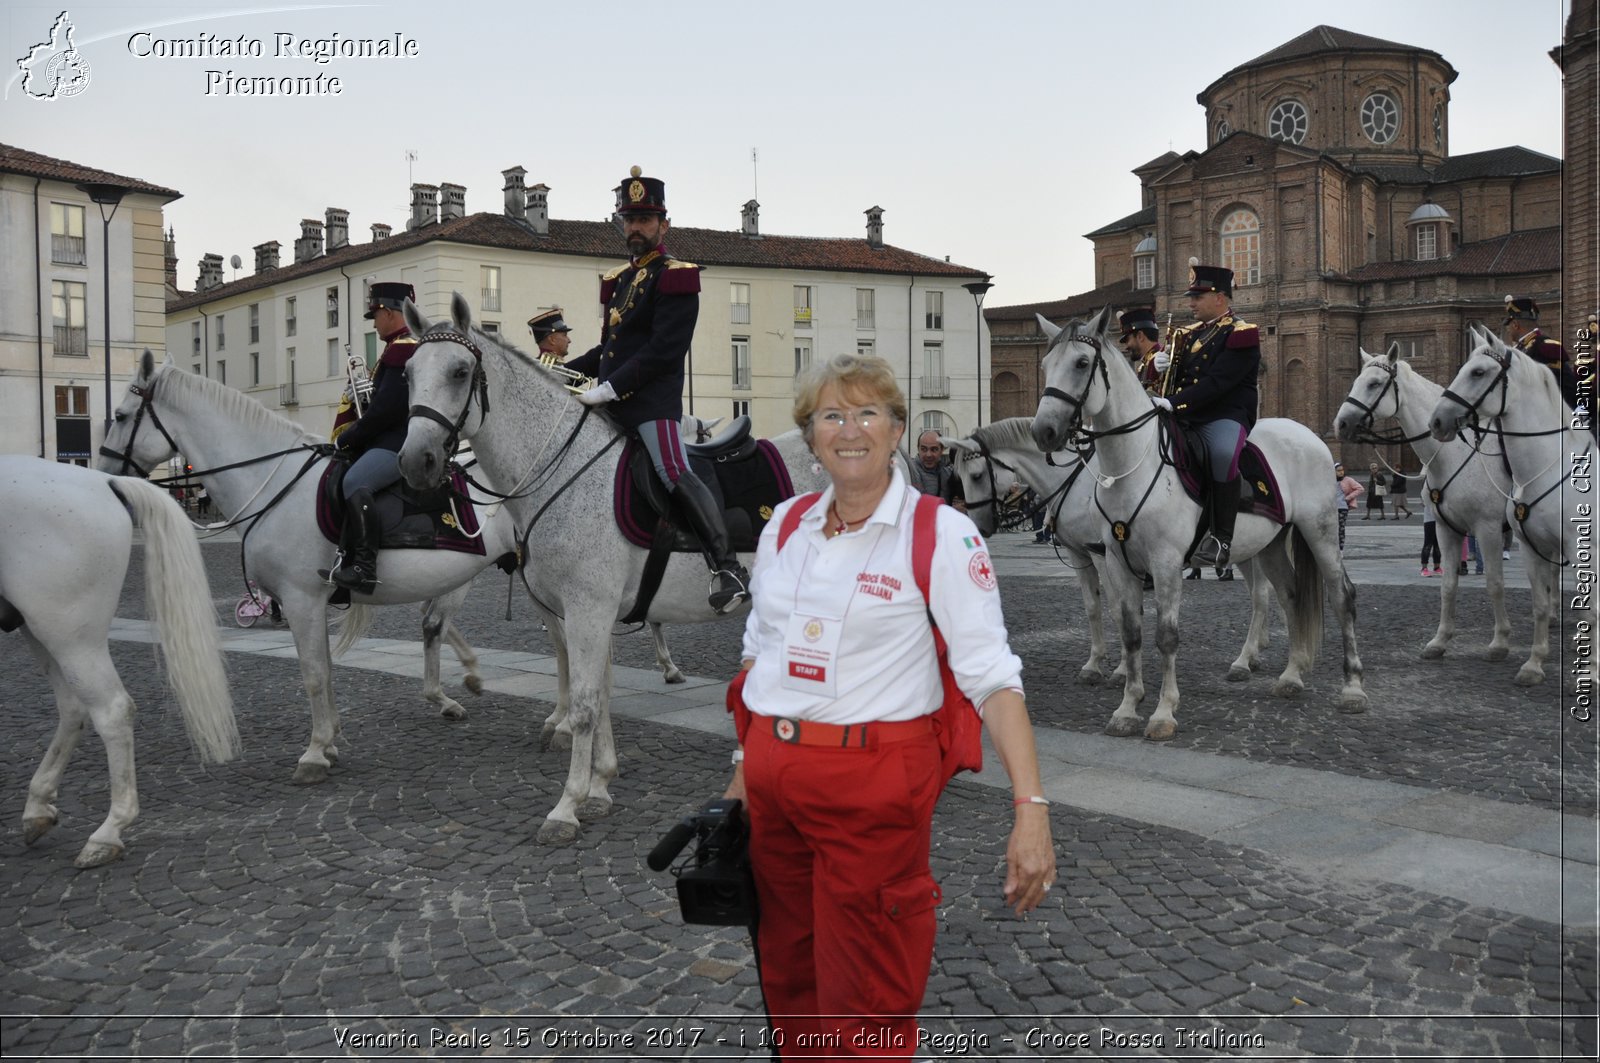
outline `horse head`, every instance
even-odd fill
[[[1023,479],[1013,466],[995,455],[988,440],[984,439],[984,429],[979,429],[971,436],[963,438],[940,436],[940,443],[951,452],[953,469],[960,480],[968,514],[982,534],[993,536],[1001,527],[1000,507],[1014,492]]]
[[[1463,424],[1471,420],[1496,418],[1504,414],[1508,405],[1509,374],[1516,352],[1504,344],[1497,335],[1473,325],[1471,330],[1477,345],[1436,405],[1429,422],[1430,431],[1435,440],[1446,441],[1455,438]]]
[[[115,475],[127,475],[132,471],[147,479],[152,470],[178,453],[180,448],[162,422],[155,405],[160,376],[170,372],[179,372],[169,352],[163,364],[157,365],[150,350],[146,349],[140,357],[127,394],[115,409],[95,462],[95,469]],[[151,427],[143,430],[146,420]]]
[[[402,310],[408,327],[419,343],[404,368],[409,388],[410,413],[407,435],[399,453],[399,467],[408,484],[415,489],[434,487],[447,472],[449,461],[460,439],[469,438],[481,427],[488,414],[488,393],[479,344],[485,337],[472,328],[470,306],[460,292],[453,293],[450,322],[430,323],[409,299]],[[473,396],[478,396],[475,418]]]
[[[1041,315],[1036,315],[1040,326],[1050,340],[1043,362],[1046,386],[1034,419],[1032,432],[1039,449],[1047,453],[1061,449],[1069,435],[1106,405],[1110,389],[1110,364],[1113,360],[1107,351],[1115,345],[1107,330],[1112,308],[1108,305],[1087,323],[1072,321],[1064,328],[1055,326]],[[1126,367],[1119,353],[1114,358]]]
[[[1360,348],[1362,366],[1335,418],[1334,429],[1338,438],[1346,442],[1360,442],[1373,428],[1376,420],[1399,416],[1400,401],[1397,379],[1405,364],[1399,357],[1399,345],[1393,342],[1385,355],[1373,355]]]

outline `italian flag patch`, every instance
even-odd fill
[[[970,550],[980,549],[983,545],[980,537],[975,536],[973,537],[967,537],[963,539],[963,544]]]

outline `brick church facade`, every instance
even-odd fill
[[[1458,74],[1441,55],[1428,50],[1321,25],[1222,76],[1198,94],[1208,128],[1205,150],[1163,154],[1134,170],[1141,183],[1141,208],[1086,235],[1094,244],[1096,288],[1058,301],[986,310],[993,343],[992,417],[1031,416],[1041,393],[1044,340],[1034,314],[1062,323],[1106,306],[1154,306],[1159,321],[1187,322],[1185,287],[1189,257],[1235,269],[1235,313],[1261,327],[1261,414],[1295,418],[1323,435],[1340,458],[1363,468],[1370,451],[1333,440],[1330,425],[1359,364],[1359,349],[1380,353],[1394,342],[1423,374],[1438,381],[1451,377],[1464,357],[1468,325],[1499,328],[1505,294],[1533,295],[1549,324],[1562,321],[1562,161],[1516,145],[1454,157],[1448,151],[1450,86]],[[1388,460],[1415,464],[1395,451]]]

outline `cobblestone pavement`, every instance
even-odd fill
[[[228,663],[247,752],[237,763],[206,769],[194,763],[146,643],[114,641],[113,656],[141,710],[137,733],[142,809],[122,862],[76,873],[70,861],[108,802],[101,744],[85,740],[67,775],[58,828],[29,850],[15,829],[0,836],[0,1049],[7,1058],[296,1057],[763,1058],[761,1005],[742,932],[682,925],[667,875],[648,872],[641,857],[676,819],[721,789],[728,742],[641,712],[614,719],[621,764],[615,815],[586,827],[575,847],[548,850],[531,839],[565,779],[565,756],[536,748],[547,701],[493,691],[467,701],[470,719],[449,724],[422,705],[416,678],[369,666],[337,669],[344,757],[325,786],[298,788],[289,779],[310,723],[292,656],[230,652]],[[1448,881],[1371,881],[1288,857],[1275,844],[1248,845],[1166,825],[1131,802],[1121,810],[1058,804],[1054,814],[1063,880],[1049,907],[1020,920],[999,904],[999,871],[1010,812],[991,787],[964,779],[948,788],[936,819],[935,873],[945,889],[941,931],[923,1015],[930,1040],[917,1057],[1583,1058],[1594,1053],[1596,962],[1592,893],[1575,899],[1581,918],[1541,919],[1457,899]],[[1525,591],[1513,592],[1513,660],[1476,660],[1489,628],[1464,605],[1458,655],[1437,663],[1415,659],[1438,616],[1432,582],[1363,582],[1361,636],[1373,709],[1359,718],[1335,713],[1337,646],[1330,642],[1302,700],[1271,699],[1262,677],[1242,687],[1219,680],[1244,631],[1243,586],[1209,581],[1186,585],[1185,614],[1211,630],[1186,631],[1180,735],[1170,748],[1119,742],[1119,759],[1263,767],[1415,792],[1504,814],[1594,818],[1594,730],[1566,725],[1553,687],[1524,692],[1509,682],[1528,640]],[[1116,701],[1111,691],[1072,682],[1085,647],[1076,589],[1045,550],[1004,536],[994,547],[1043,742],[1090,744]],[[48,686],[20,656],[0,683],[0,712],[18,750],[0,772],[12,824],[54,722]],[[547,647],[524,600],[504,623],[505,581],[482,580],[462,620],[475,645],[540,653]],[[728,675],[737,646],[733,625],[670,632],[684,671],[711,678]],[[1400,552],[1399,532],[1354,533],[1351,570]],[[208,544],[214,594],[232,610],[237,548]],[[617,660],[642,669],[653,664],[647,637],[619,636]],[[415,616],[398,608],[379,618],[375,635],[414,639]],[[142,569],[133,566],[121,615],[142,617]],[[1282,666],[1282,624],[1268,668]]]

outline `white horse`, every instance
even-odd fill
[[[133,723],[135,704],[122,685],[109,654],[108,640],[130,558],[134,526],[141,528],[145,542],[146,592],[166,663],[167,679],[180,708],[188,735],[202,762],[223,763],[237,755],[240,743],[220,651],[214,612],[199,546],[181,508],[165,491],[148,483],[36,458],[0,456],[0,629],[18,631],[47,674],[56,697],[60,722],[30,786],[23,814],[24,842],[31,846],[56,825],[58,787],[87,719],[105,744],[110,774],[111,810],[76,858],[76,867],[89,868],[118,859],[126,852],[121,833],[138,815]]]
[[[1422,462],[1437,519],[1437,536],[1445,563],[1438,630],[1420,653],[1424,659],[1442,658],[1455,631],[1455,612],[1459,581],[1458,560],[1465,535],[1475,535],[1481,546],[1495,630],[1485,655],[1488,660],[1503,660],[1509,653],[1511,625],[1504,602],[1504,528],[1510,481],[1498,457],[1480,456],[1464,439],[1441,443],[1431,437],[1428,421],[1445,388],[1417,374],[1406,360],[1398,358],[1398,346],[1392,346],[1385,357],[1360,352],[1363,364],[1336,416],[1333,429],[1342,441],[1384,444],[1399,442],[1409,444]],[[1402,438],[1396,439],[1375,430],[1374,421],[1387,418],[1398,419]],[[1544,638],[1536,637],[1530,664],[1537,672],[1544,656]]]
[[[170,359],[158,366],[147,350],[140,360],[127,396],[118,407],[97,464],[104,469],[120,468],[126,458],[135,469],[148,470],[180,451],[203,475],[212,499],[240,527],[245,571],[279,602],[294,639],[312,714],[311,738],[293,776],[300,783],[322,783],[338,757],[339,725],[330,679],[328,586],[316,572],[332,566],[336,549],[318,530],[314,509],[324,463],[322,440],[239,392],[178,368]],[[356,595],[355,605],[413,603],[433,599],[438,614],[461,602],[474,575],[515,548],[515,530],[503,506],[481,515],[483,556],[450,550],[383,549],[379,557],[379,584],[370,596]]]
[[[1015,495],[1017,485],[1024,482],[1038,494],[1038,505],[1044,505],[1059,548],[1067,553],[1067,566],[1076,573],[1089,626],[1090,656],[1078,673],[1079,681],[1096,686],[1105,680],[1106,643],[1102,621],[1102,569],[1105,563],[1107,525],[1093,504],[1094,477],[1075,453],[1044,455],[1033,442],[1031,418],[1016,417],[975,428],[971,436],[960,439],[941,437],[941,443],[953,449],[954,469],[962,481],[968,514],[984,535],[993,536],[999,528],[998,510],[1002,501]],[[1238,566],[1251,597],[1252,617],[1247,639],[1226,677],[1231,681],[1244,681],[1261,668],[1261,653],[1266,646],[1270,617],[1269,588],[1252,561],[1242,561]],[[1125,660],[1117,666],[1112,676],[1126,678]]]
[[[1573,413],[1564,400],[1554,373],[1487,331],[1473,328],[1476,347],[1430,413],[1429,426],[1435,439],[1453,440],[1469,420],[1476,419],[1483,429],[1479,437],[1480,459],[1486,464],[1506,461],[1512,485],[1505,498],[1511,521],[1528,550],[1535,625],[1530,657],[1516,675],[1517,685],[1533,685],[1543,681],[1550,623],[1562,603],[1570,602],[1592,640],[1600,622],[1594,585],[1593,506],[1591,499],[1595,442],[1589,431],[1573,427]],[[1563,571],[1572,572],[1573,588],[1562,587]],[[1498,453],[1482,453],[1492,436]]]
[[[1106,576],[1112,600],[1118,604],[1127,676],[1123,699],[1106,727],[1108,735],[1133,735],[1142,721],[1136,710],[1143,697],[1140,575],[1152,574],[1158,616],[1156,641],[1165,665],[1160,699],[1143,733],[1151,740],[1168,740],[1175,734],[1178,697],[1176,668],[1183,565],[1201,509],[1184,491],[1162,443],[1159,414],[1108,331],[1109,306],[1086,325],[1075,321],[1066,330],[1039,319],[1051,340],[1044,362],[1047,386],[1032,426],[1039,450],[1056,452],[1075,434],[1094,439],[1098,466],[1094,503],[1108,523]],[[1232,550],[1235,561],[1256,558],[1278,594],[1291,634],[1288,664],[1273,689],[1278,696],[1297,697],[1320,646],[1324,588],[1340,621],[1345,655],[1339,710],[1360,713],[1367,705],[1355,635],[1354,591],[1339,557],[1331,452],[1307,427],[1287,419],[1264,419],[1250,433],[1274,469],[1288,522],[1283,527],[1254,514],[1241,514]],[[1282,548],[1287,537],[1294,559]]]
[[[608,787],[618,768],[609,715],[610,651],[614,623],[628,613],[637,596],[647,551],[626,542],[617,526],[612,507],[613,478],[622,438],[605,417],[588,414],[554,377],[498,337],[472,328],[468,303],[457,293],[451,303],[452,320],[433,325],[408,302],[405,319],[420,342],[407,367],[413,410],[407,441],[400,451],[401,468],[411,485],[431,485],[441,477],[451,434],[471,439],[478,459],[495,483],[524,485],[508,503],[523,534],[536,543],[537,563],[524,568],[528,589],[555,642],[558,656],[558,706],[544,726],[548,737],[559,720],[570,721],[572,744],[564,793],[537,833],[541,843],[569,843],[577,837],[580,821],[603,817],[613,808]],[[706,603],[709,574],[699,554],[675,554],[647,613],[648,620],[698,624],[718,619]],[[796,491],[817,490],[825,482],[798,430],[775,439]],[[492,415],[483,408],[487,396],[492,396]]]

